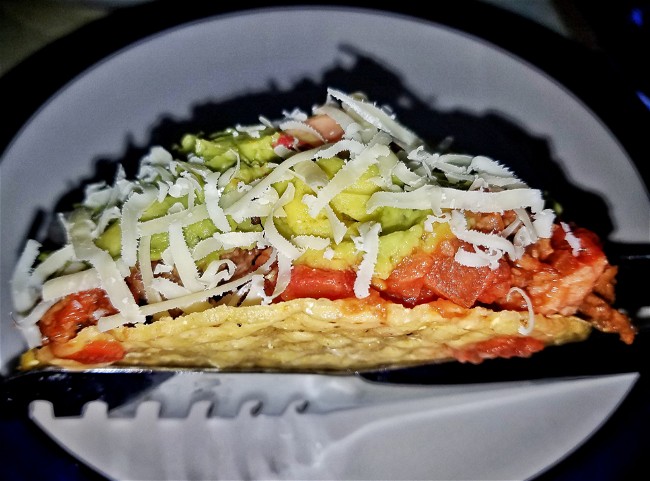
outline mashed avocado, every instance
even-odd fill
[[[380,279],[386,279],[394,269],[396,265],[417,248],[427,252],[432,251],[440,241],[452,237],[448,224],[435,224],[433,232],[426,232],[422,222],[403,230],[394,231],[379,238],[379,250],[377,262],[375,266],[375,276]],[[344,241],[326,250],[308,250],[294,263],[307,265],[314,268],[333,269],[346,269],[358,264],[361,260],[361,254],[356,248],[353,241]]]
[[[223,172],[235,165],[238,159],[249,167],[264,165],[268,162],[276,161],[280,159],[273,149],[273,145],[280,135],[272,129],[257,131],[253,134],[232,129],[228,130],[214,134],[208,139],[189,134],[182,138],[179,151],[183,154],[193,154],[204,159],[206,165],[213,170]]]
[[[378,165],[371,165],[361,177],[333,198],[329,205],[338,218],[345,223],[347,230],[342,241],[322,250],[307,249],[294,263],[317,268],[340,269],[353,269],[362,260],[362,253],[354,246],[353,237],[359,235],[358,228],[361,223],[374,222],[382,224],[375,275],[384,280],[399,262],[417,248],[429,250],[440,240],[451,235],[446,224],[435,224],[434,232],[426,232],[424,227],[427,211],[389,207],[381,207],[368,214],[366,206],[371,196],[380,189],[376,180],[380,175]],[[179,147],[181,154],[199,156],[210,170],[232,175],[223,187],[223,193],[235,195],[269,174],[282,160],[273,148],[280,134],[271,129],[265,129],[254,134],[231,129],[205,138],[189,134],[183,137]],[[314,191],[297,176],[271,185],[280,196],[291,182],[295,188],[295,196],[283,208],[285,215],[275,218],[276,229],[288,240],[299,236],[311,236],[333,239],[332,226],[324,209],[315,218],[309,214],[307,205],[302,200],[304,195],[314,195]],[[164,199],[154,202],[141,216],[142,222],[164,216],[177,204],[188,207],[188,195],[174,197],[168,194]],[[209,218],[184,227],[186,242],[190,248],[219,231]],[[97,245],[106,250],[114,257],[119,257],[121,250],[121,232],[119,220],[115,220],[96,241]],[[345,164],[346,159],[338,157],[320,158],[314,162],[330,181]],[[170,244],[167,232],[151,236],[151,260],[158,260]],[[240,232],[260,231],[263,227],[249,219],[239,223],[228,217],[232,230]],[[205,202],[203,191],[196,190],[195,205]],[[203,188],[205,180],[199,175],[192,175]],[[199,267],[207,264],[204,258]]]

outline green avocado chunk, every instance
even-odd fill
[[[371,166],[359,179],[334,197],[330,203],[334,212],[346,225],[348,229],[343,241],[338,244],[332,242],[328,250],[308,250],[295,262],[316,268],[335,269],[341,270],[354,268],[362,261],[362,254],[356,249],[352,237],[358,235],[358,226],[365,222],[378,222],[382,228],[379,240],[379,249],[375,273],[377,277],[384,279],[388,277],[396,265],[418,247],[426,248],[441,231],[438,227],[431,233],[425,233],[424,224],[428,212],[419,210],[383,207],[367,212],[366,205],[372,194],[381,189],[371,180],[379,175],[377,166]],[[279,217],[274,220],[279,231],[287,238],[302,235],[309,235],[333,239],[334,235],[326,214],[323,210],[315,217],[311,217],[306,204],[301,200],[305,194],[314,194],[311,188],[299,179],[295,178],[291,180],[295,187],[294,199],[283,207],[286,217]],[[345,161],[335,157],[315,161],[330,179],[341,169]],[[286,187],[286,182],[274,185],[280,196]]]
[[[247,184],[267,174],[270,169],[266,163],[279,159],[272,147],[279,134],[271,129],[267,129],[257,137],[247,133],[230,130],[215,135],[208,139],[189,134],[185,135],[181,142],[180,150],[185,154],[192,153],[205,159],[205,164],[212,170],[222,172],[236,164],[238,155],[241,161],[238,171],[224,191],[232,191],[241,182]],[[119,257],[121,250],[121,231],[119,221],[114,221],[95,241],[97,246],[107,251],[115,258]],[[217,230],[211,220],[207,219],[184,227],[184,233],[188,246],[193,247],[200,241],[213,235]],[[139,218],[142,222],[166,215],[172,206],[180,202],[187,209],[188,201],[187,196],[176,198],[168,194],[163,200],[154,202]],[[151,236],[151,257],[153,261],[160,259],[163,251],[170,245],[167,233],[161,233]],[[256,230],[261,227],[250,225],[250,219],[240,225],[230,222],[234,230],[245,231]],[[204,197],[202,192],[197,192],[196,203],[204,203]],[[203,184],[200,176],[195,176],[198,183]]]
[[[358,235],[361,223],[374,222],[381,224],[378,256],[374,275],[381,279],[387,278],[398,263],[416,249],[426,247],[449,234],[442,224],[435,226],[432,232],[425,232],[424,225],[428,211],[387,207],[379,207],[368,214],[366,206],[372,195],[381,189],[377,183],[380,173],[378,165],[372,165],[365,173],[331,200],[332,211],[347,229],[340,244],[332,242],[335,236],[325,208],[315,217],[311,216],[302,197],[315,194],[311,187],[298,176],[272,185],[281,196],[290,181],[295,188],[294,198],[283,206],[284,216],[274,217],[274,224],[285,238],[292,239],[298,236],[315,236],[332,240],[329,248],[320,250],[308,249],[294,262],[319,268],[336,269],[355,269],[364,256],[356,247],[353,238]],[[272,148],[279,134],[270,129],[253,134],[230,129],[205,138],[189,134],[183,137],[180,148],[182,153],[200,156],[211,170],[225,172],[239,161],[239,168],[224,188],[223,196],[235,195],[242,184],[248,184],[268,174],[274,167],[272,162],[281,160]],[[190,248],[219,231],[209,218],[184,227],[185,240]],[[119,220],[115,220],[95,242],[115,258],[121,254],[121,232]],[[171,207],[178,203],[187,208],[188,196],[177,198],[169,195],[160,201],[154,202],[140,217],[145,221],[166,215]],[[341,157],[319,158],[313,163],[330,181],[346,163]],[[151,260],[158,261],[169,244],[168,233],[161,233],[151,236]],[[233,231],[262,230],[260,223],[249,219],[239,225],[228,218]],[[195,203],[206,202],[203,193],[197,192]],[[218,258],[219,253],[212,253],[209,258]],[[198,264],[203,267],[208,259],[204,259]],[[203,186],[203,180],[196,176],[196,180]]]
[[[231,129],[215,134],[209,138],[204,138],[191,134],[187,134],[181,139],[180,152],[187,155],[191,153],[203,158],[206,166],[215,171],[223,172],[237,163],[238,157],[241,162],[250,166],[259,166],[272,161],[280,159],[273,149],[274,142],[278,139],[280,134],[270,128],[255,135]]]

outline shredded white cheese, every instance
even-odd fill
[[[466,219],[463,213],[458,211],[451,211],[451,219],[449,223],[452,233],[459,239],[465,241],[478,247],[482,247],[498,254],[499,258],[506,254],[513,260],[518,259],[523,253],[523,249],[518,249],[513,243],[497,234],[486,233],[474,230],[468,228]],[[461,257],[457,257],[456,259],[460,264],[462,260],[467,259],[466,254]],[[492,262],[490,267],[495,268],[498,266]]]
[[[496,192],[472,191],[464,191],[451,188],[441,187],[442,195],[441,207],[459,210],[465,210],[480,213],[490,213],[494,212],[501,213],[505,211],[529,207],[533,213],[541,211],[543,208],[544,202],[540,191],[532,189],[515,189]]]
[[[344,222],[340,220],[332,208],[327,204],[324,208],[325,213],[331,227],[335,243],[340,244],[347,232],[348,228]]]
[[[389,155],[389,150],[387,146],[377,144],[364,150],[344,165],[334,176],[326,186],[319,190],[314,201],[308,204],[308,211],[311,216],[315,218],[326,205],[338,194],[357,181],[368,169],[372,165],[378,162],[378,157]]]
[[[169,227],[172,223],[177,223],[184,227],[201,221],[210,218],[205,204],[200,204],[191,209],[184,209],[175,213],[169,214],[146,221],[140,222],[138,231],[141,236],[151,236],[155,234],[163,233],[168,231]]]
[[[68,234],[75,252],[75,257],[89,262],[96,270],[98,275],[112,305],[130,322],[136,323],[145,321],[145,317],[142,313],[123,277],[117,264],[111,257],[109,253],[96,246],[92,237],[94,225],[90,220],[87,211],[79,210],[74,213],[69,226]]]
[[[207,175],[204,192],[206,207],[210,218],[216,227],[223,232],[231,232],[231,227],[225,214],[225,213],[219,203],[221,196],[221,190],[217,184],[220,174],[218,173]]]
[[[527,335],[531,333],[534,329],[535,317],[532,300],[523,289],[516,287],[512,287],[509,291],[506,297],[509,299],[512,293],[517,293],[522,296],[526,305],[528,312],[528,322],[524,325],[519,325],[518,332],[523,335]]]
[[[397,122],[384,111],[372,104],[355,99],[340,91],[330,88],[327,93],[345,104],[366,121],[377,128],[384,131],[393,136],[402,147],[408,148],[420,142],[419,138],[411,131]]]
[[[293,262],[309,250],[322,252],[324,259],[335,259],[334,246],[350,238],[362,256],[356,268],[355,297],[368,297],[382,241],[382,216],[392,208],[422,211],[424,231],[434,233],[436,224],[448,223],[452,233],[471,247],[458,249],[454,259],[463,266],[496,268],[504,255],[515,261],[529,244],[551,236],[556,214],[545,208],[541,192],[528,186],[503,165],[485,156],[430,153],[416,133],[399,124],[390,110],[330,88],[327,103],[312,109],[313,114],[326,116],[344,131],[342,138],[328,144],[319,131],[308,123],[308,114],[298,109],[283,113],[284,119],[276,122],[260,117],[260,124],[229,129],[230,135],[259,138],[270,128],[324,145],[298,153],[299,144],[273,147],[284,160],[266,164],[269,173],[248,181],[244,161],[234,147],[230,152],[237,162],[225,172],[212,171],[205,151],[189,154],[185,160],[174,159],[169,151],[155,145],[143,159],[135,181],[127,180],[123,167],[119,166],[113,185],[93,184],[86,188],[84,206],[65,222],[69,242],[34,268],[41,244],[29,240],[12,275],[12,297],[21,327],[34,343],[34,325],[52,304],[70,293],[102,287],[119,314],[98,318],[98,329],[105,330],[127,323],[142,322],[151,315],[177,308],[188,309],[212,297],[222,297],[224,303],[269,303],[290,285]],[[233,281],[238,266],[231,260],[218,258],[221,251],[236,249],[270,248],[271,258],[259,269]],[[338,196],[363,178],[371,188],[364,215],[349,217],[335,202]],[[468,226],[465,213],[501,213],[514,210],[518,218],[501,232],[483,233]],[[318,234],[287,235],[284,219],[293,211],[286,205],[300,200],[311,218],[301,223],[318,225]],[[120,252],[116,259],[94,243],[115,222],[120,222]],[[125,280],[134,266],[139,269],[148,305],[139,307]],[[202,221],[209,221],[217,232],[190,247],[184,230]],[[519,330],[522,334],[531,332],[534,319],[531,301],[522,289],[512,288],[508,296],[517,291],[525,299],[530,315],[529,322]],[[320,159],[341,158],[344,164],[330,179]],[[574,256],[581,251],[580,241],[565,223],[561,223]],[[169,242],[158,263],[152,264],[152,235],[159,242]],[[266,295],[264,275],[277,266],[275,287],[272,295]],[[149,219],[153,204],[169,206],[162,215]],[[247,232],[233,230],[235,223],[259,224]],[[86,262],[81,272],[67,273],[66,268]],[[179,283],[170,279],[169,273],[177,274]]]
[[[299,163],[312,160],[320,148],[315,148],[296,154],[283,162],[234,203],[225,209],[226,214],[232,215],[238,221],[244,220],[239,218],[238,212],[256,199],[260,198],[267,189],[271,188],[271,185],[282,180],[284,175],[288,173],[293,166]]]
[[[50,254],[46,259],[33,269],[29,282],[32,286],[38,287],[42,286],[43,282],[58,271],[62,269],[70,262],[75,261],[74,251],[71,245],[66,245]]]
[[[292,258],[287,256],[280,251],[277,252],[277,263],[278,269],[275,288],[271,296],[267,301],[268,302],[280,295],[285,290],[291,280]]]
[[[15,316],[16,325],[20,330],[27,342],[29,348],[39,347],[42,343],[42,337],[37,324],[45,314],[56,302],[56,300],[40,301],[31,311],[26,317]]]
[[[293,237],[293,242],[300,248],[305,250],[309,249],[316,250],[322,250],[328,247],[331,242],[329,238],[320,237],[311,235],[301,235]]]
[[[294,120],[290,120],[280,123],[279,128],[285,131],[289,131],[296,137],[302,140],[311,141],[313,138],[321,142],[325,142],[325,140],[319,132],[315,129],[309,125],[303,122]]]
[[[133,193],[126,201],[122,209],[121,222],[121,256],[123,261],[130,267],[135,265],[137,261],[137,245],[139,236],[138,227],[138,221],[143,212],[155,202],[157,198],[157,194],[153,189],[149,189],[142,193]]]
[[[186,243],[182,227],[177,223],[173,223],[169,229],[169,247],[174,260],[174,264],[184,287],[191,292],[196,292],[204,289],[204,285],[198,280],[198,271],[191,253]]]
[[[147,302],[159,302],[161,299],[157,291],[152,286],[154,278],[151,261],[151,238],[147,236],[141,238],[138,253],[138,264]]]
[[[31,285],[31,275],[32,267],[38,256],[41,244],[34,240],[28,240],[24,247],[14,271],[11,281],[11,291],[13,303],[15,310],[20,313],[27,311],[32,308],[38,297],[37,290]]]
[[[189,295],[193,292],[182,285],[176,283],[169,279],[161,277],[157,277],[151,280],[150,286],[156,293],[158,300],[157,302],[161,302],[163,297],[166,299],[173,299]]]
[[[364,298],[368,296],[370,292],[370,286],[379,251],[379,234],[381,231],[381,224],[372,222],[374,223],[364,223],[359,226],[360,236],[357,241],[360,245],[360,250],[364,252],[363,258],[358,268],[354,286],[354,293],[357,298]]]
[[[41,296],[43,300],[53,300],[78,292],[102,287],[102,282],[97,272],[93,267],[82,271],[55,277],[45,282],[42,287]]]
[[[277,229],[274,222],[274,215],[269,215],[264,222],[264,236],[268,243],[276,248],[281,254],[290,259],[297,259],[302,254],[302,250],[297,247],[290,241],[283,237]],[[293,199],[295,192],[295,188],[290,182],[274,209],[276,211]]]
[[[565,233],[565,238],[572,250],[572,256],[577,257],[582,249],[581,240],[575,236],[568,224],[564,222],[560,222],[561,227]]]
[[[371,196],[366,205],[366,210],[369,215],[376,209],[380,207],[389,207],[418,210],[433,210],[435,213],[440,211],[440,207],[442,196],[442,190],[439,186],[426,185],[411,191],[393,192],[378,191]]]

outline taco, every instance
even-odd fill
[[[274,121],[261,117],[258,125],[235,126],[210,135],[187,134],[173,147],[152,146],[132,180],[121,169],[113,184],[88,184],[82,204],[58,216],[67,236],[64,244],[48,250],[35,240],[27,241],[12,279],[14,316],[29,345],[20,362],[22,370],[49,365],[77,368],[112,365],[210,368],[221,370],[341,371],[451,361],[479,363],[488,358],[528,356],[549,346],[585,340],[594,329],[618,335],[624,343],[632,343],[637,331],[624,312],[614,307],[617,268],[609,263],[597,234],[559,218],[541,191],[529,186],[503,165],[488,157],[436,151],[385,109],[362,96],[328,88],[326,100],[308,113],[296,108]]]

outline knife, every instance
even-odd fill
[[[29,416],[44,432],[97,471],[114,480],[238,479],[327,480],[364,479],[530,479],[565,456],[593,434],[618,406],[635,383],[639,375],[626,374],[559,380],[545,380],[490,384],[442,386],[398,386],[369,383],[356,376],[338,376],[295,374],[237,374],[221,376],[219,384],[200,387],[213,391],[223,390],[229,400],[260,388],[286,400],[296,393],[321,402],[307,405],[297,398],[276,412],[244,396],[236,413],[216,413],[210,399],[195,401],[191,410],[181,417],[160,416],[161,403],[153,399],[138,403],[136,411],[124,417],[107,411],[105,403],[91,402],[80,417],[54,417],[50,404],[40,400],[33,404]],[[192,377],[174,376],[158,387],[188,391],[193,382]],[[240,393],[235,389],[244,385],[249,387]],[[269,382],[256,387],[257,381]]]
[[[450,362],[339,373],[322,377],[311,377],[321,373],[281,373],[255,372],[241,373],[199,369],[182,369],[115,367],[75,371],[51,367],[15,373],[3,378],[0,390],[0,412],[3,416],[24,415],[34,400],[50,401],[55,416],[79,416],[89,402],[98,401],[105,403],[109,412],[132,413],[139,402],[147,400],[161,401],[161,414],[175,416],[186,414],[194,401],[209,399],[215,404],[218,397],[220,405],[215,412],[231,415],[236,411],[238,399],[250,400],[256,396],[242,394],[227,402],[222,395],[225,390],[217,387],[227,378],[229,387],[239,383],[245,386],[253,378],[257,386],[267,386],[257,390],[257,406],[265,406],[265,411],[279,412],[279,407],[300,398],[300,389],[289,390],[277,401],[270,402],[267,393],[277,392],[277,385],[302,385],[304,379],[318,379],[326,385],[324,379],[339,379],[346,376],[354,378],[358,388],[365,387],[378,394],[380,384],[442,386],[486,384],[551,379],[565,379],[645,371],[649,349],[647,332],[649,318],[644,284],[638,282],[638,272],[650,273],[650,246],[646,244],[610,244],[606,246],[614,264],[619,266],[619,296],[640,331],[633,345],[624,345],[616,336],[595,331],[584,342],[548,347],[528,358],[493,359],[477,364]],[[314,406],[318,395],[302,396],[301,402]],[[336,403],[329,394],[324,399]]]
[[[113,367],[74,371],[50,367],[17,373],[3,379],[0,402],[0,411],[3,416],[25,415],[34,400],[50,401],[55,416],[79,416],[89,402],[98,401],[104,402],[109,412],[121,415],[132,415],[142,401],[160,402],[162,416],[185,416],[196,401],[209,401],[216,415],[235,415],[242,403],[254,401],[259,412],[278,413],[294,401],[318,410],[325,406],[344,407],[375,397],[378,402],[396,397],[405,398],[432,393],[431,387],[452,388],[460,385],[488,389],[493,385],[516,382],[571,379],[602,375],[640,372],[645,369],[648,346],[647,336],[640,335],[632,346],[625,345],[614,336],[594,332],[587,341],[550,347],[528,358],[490,359],[478,364],[451,362],[415,366],[335,373],[221,372],[216,370]]]

